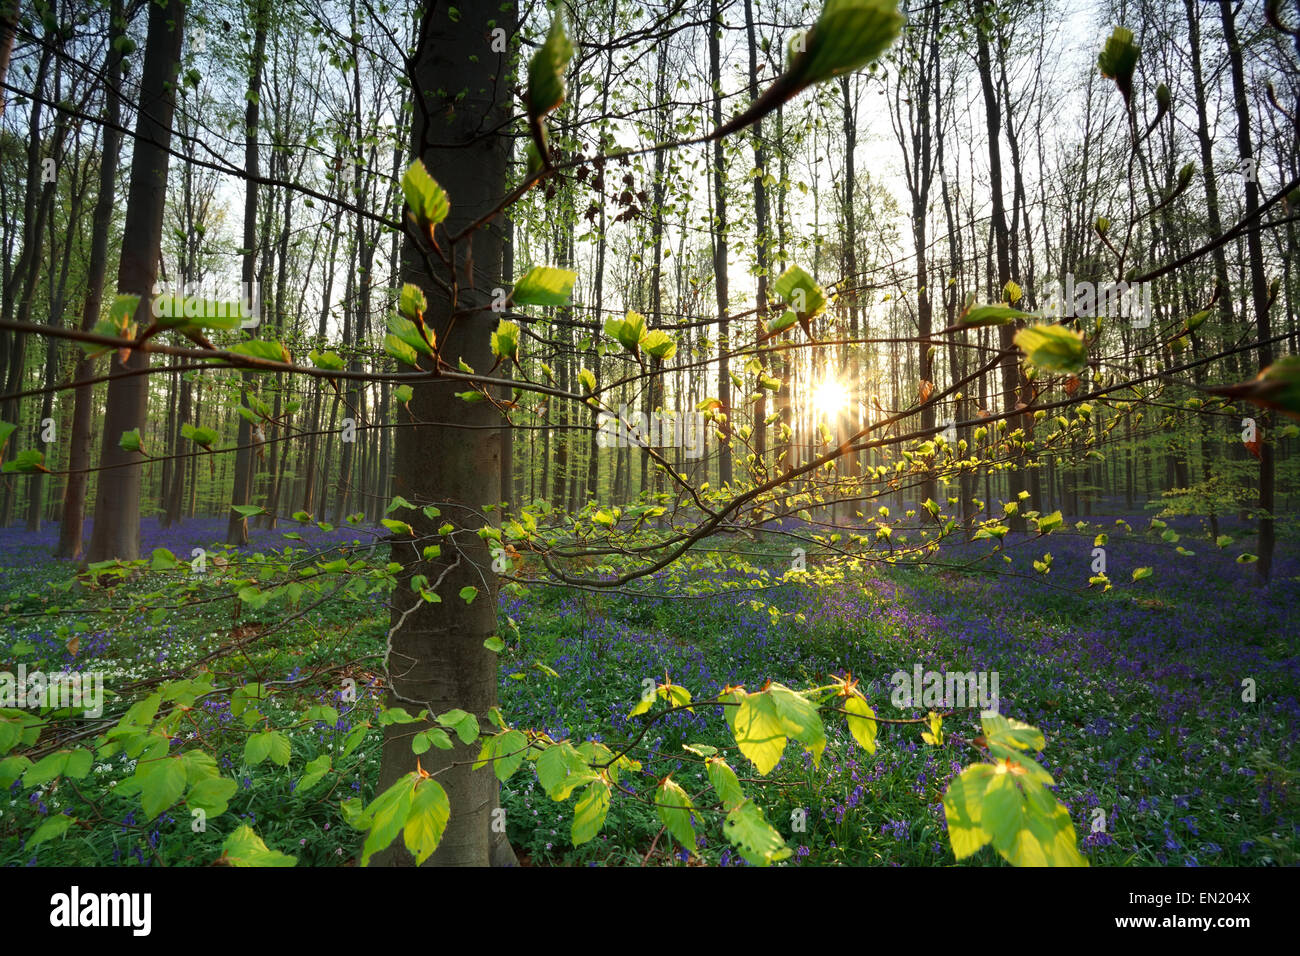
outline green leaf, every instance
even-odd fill
[[[1116,27],[1106,42],[1098,58],[1098,66],[1103,76],[1114,80],[1126,102],[1131,101],[1133,76],[1140,54],[1140,48],[1134,41],[1134,33],[1123,27]]]
[[[445,192],[429,173],[421,159],[416,159],[403,176],[401,185],[404,198],[418,224],[426,228],[432,227],[445,220],[449,212],[449,200]]]
[[[26,841],[25,848],[29,850],[42,843],[60,836],[77,820],[73,816],[61,814],[56,814],[45,819],[32,836]]]
[[[380,523],[395,536],[414,536],[415,532],[409,523],[395,519],[383,518]]]
[[[453,749],[454,745],[447,733],[442,728],[431,728],[416,734],[412,741],[412,749],[415,754],[422,754],[429,750],[430,746],[434,746],[439,749],[448,750]]]
[[[186,763],[177,757],[163,757],[140,762],[133,777],[140,783],[141,805],[148,819],[152,820],[176,802],[184,791],[186,782]]]
[[[119,447],[123,450],[129,452],[135,452],[143,454],[142,439],[139,429],[133,429],[123,433],[119,440]]]
[[[252,357],[290,364],[292,359],[289,353],[282,343],[275,341],[266,341],[253,339],[240,342],[230,347],[229,351],[238,354],[247,355]]]
[[[842,709],[848,712],[846,719],[851,734],[860,746],[870,754],[874,754],[876,749],[876,738],[878,725],[875,719],[875,712],[863,698],[855,693],[844,699]]]
[[[793,326],[797,320],[797,315],[792,311],[786,311],[780,316],[772,321],[767,328],[768,335],[774,335],[787,329]]]
[[[765,692],[746,694],[734,716],[733,733],[740,750],[756,767],[760,775],[765,775],[773,769],[779,761],[786,745],[786,731],[771,695]]]
[[[175,569],[179,564],[178,560],[172,552],[165,548],[156,548],[152,553],[150,565],[150,570],[155,571],[165,571]]]
[[[219,437],[219,433],[214,429],[207,427],[198,427],[186,424],[181,429],[182,437],[189,439],[202,447],[210,449],[212,445]]]
[[[78,748],[73,750],[68,754],[68,758],[63,770],[63,775],[71,779],[82,779],[88,775],[91,769],[93,758],[92,752],[84,748]]]
[[[598,778],[589,785],[575,804],[575,811],[571,831],[571,841],[575,847],[590,841],[598,834],[604,823],[609,809],[611,792],[610,786],[605,780]]]
[[[791,265],[773,284],[773,294],[783,302],[790,311],[788,320],[784,315],[768,330],[774,332],[786,328],[796,319],[810,320],[824,311],[827,302],[823,291],[810,274],[797,265]],[[780,329],[776,328],[779,323]]]
[[[1087,862],[1078,854],[1074,830],[1068,812],[1042,785],[996,765],[984,795],[981,827],[991,835],[994,847],[1003,858],[1017,866],[1086,866]]]
[[[717,794],[724,809],[731,810],[740,805],[745,799],[737,776],[732,768],[720,757],[712,757],[706,761],[708,779]]]
[[[118,294],[110,307],[108,321],[119,329],[119,337],[130,338],[134,336],[134,327],[133,318],[138,310],[141,296],[132,294]]]
[[[1018,330],[1014,342],[1025,354],[1029,364],[1040,371],[1080,373],[1087,368],[1085,345],[1081,334],[1059,325],[1035,325]]]
[[[551,799],[557,802],[566,801],[573,791],[597,778],[586,761],[569,743],[559,743],[551,746],[542,752],[536,763],[538,781]]]
[[[677,344],[667,333],[657,329],[646,333],[640,343],[645,352],[655,358],[665,362],[670,359],[676,354]]]
[[[13,755],[0,760],[0,789],[7,789],[32,765],[30,759],[21,755]],[[7,722],[0,722],[0,752],[12,748],[12,742],[7,747],[4,742],[4,734]],[[12,741],[17,742],[17,734]]]
[[[23,785],[25,789],[29,789],[43,786],[63,773],[71,752],[67,750],[61,750],[47,755],[27,768],[23,778]]]
[[[294,792],[305,792],[318,783],[331,768],[331,758],[325,753],[314,758],[305,765],[303,776],[299,779]]]
[[[244,751],[244,761],[250,766],[256,766],[265,760],[271,754],[272,744],[272,731],[268,731],[250,735],[246,741]]]
[[[1003,325],[1011,323],[1026,316],[1025,312],[1007,305],[981,305],[968,308],[964,311],[956,324],[960,328],[975,328],[979,327]]]
[[[386,353],[411,366],[418,366],[418,357],[416,350],[392,333],[385,336],[384,347]]]
[[[989,743],[988,748],[990,755],[1004,761],[1009,761],[1023,770],[1025,779],[1048,786],[1055,786],[1055,782],[1049,773],[1031,757],[1027,753],[996,743]],[[1009,768],[1015,772],[1019,775],[1019,771],[1014,768]],[[1004,763],[1002,769],[1008,769],[1008,765]]]
[[[229,799],[236,793],[238,786],[235,780],[221,777],[214,777],[201,780],[192,786],[186,796],[186,805],[191,809],[202,809],[208,817],[215,817],[227,812]]]
[[[374,853],[389,846],[403,829],[410,811],[415,787],[420,778],[418,773],[413,771],[400,778],[381,794],[363,811],[361,820],[368,830],[362,851],[361,865],[366,866]]]
[[[901,30],[904,20],[894,0],[827,0],[815,25],[802,37],[792,39],[787,74],[797,90],[858,69],[876,59],[889,48]]]
[[[36,449],[26,449],[18,453],[12,461],[5,462],[1,470],[6,473],[32,473],[49,471],[44,466],[44,454]]]
[[[516,283],[512,295],[513,303],[520,304],[547,306],[563,306],[569,304],[573,287],[577,276],[575,271],[542,266],[535,266]]]
[[[321,352],[314,349],[309,353],[309,359],[315,367],[328,370],[339,371],[345,369],[345,362],[336,352],[330,351]]]
[[[515,773],[525,758],[528,744],[526,736],[519,730],[509,730],[486,739],[478,760],[474,765],[474,769],[478,769],[490,762],[499,781],[504,782]]]
[[[184,295],[162,294],[154,298],[151,304],[153,315],[163,329],[237,329],[243,321],[252,317],[252,313],[244,303],[236,300],[206,299]]]
[[[1049,515],[1039,517],[1036,521],[1037,527],[1039,534],[1046,534],[1063,525],[1063,516],[1059,510]]]
[[[696,839],[691,820],[691,812],[694,808],[686,792],[669,777],[664,778],[655,795],[655,801],[660,819],[669,832],[684,848],[693,853],[696,846]]]
[[[440,725],[452,729],[464,744],[472,743],[479,736],[479,727],[477,719],[474,715],[459,709],[453,709],[438,716],[437,721]]]
[[[817,707],[801,695],[780,684],[773,683],[767,692],[772,698],[778,715],[787,735],[799,741],[813,756],[814,766],[819,766],[820,756],[826,745],[824,729]]]
[[[1263,370],[1253,381],[1239,384],[1209,388],[1208,391],[1234,399],[1244,399],[1258,406],[1279,410],[1293,419],[1300,420],[1300,355],[1287,355]]]
[[[415,859],[417,865],[423,864],[436,849],[445,831],[451,812],[450,803],[446,792],[436,780],[428,778],[422,780],[416,785],[403,830],[404,843]]]
[[[1132,573],[1132,581],[1135,582],[1151,576],[1154,570],[1150,567],[1138,567]]]
[[[642,314],[630,309],[622,320],[612,318],[606,321],[604,331],[630,352],[637,353],[641,343],[647,334],[647,320]]]
[[[993,838],[981,826],[983,798],[995,770],[990,764],[980,763],[970,766],[951,782],[943,798],[943,804],[950,843],[958,860],[968,857],[990,842]]]
[[[503,319],[499,321],[497,329],[491,334],[490,341],[492,353],[499,358],[512,361],[517,360],[520,343],[520,327],[515,323]]]
[[[792,856],[792,852],[780,835],[765,819],[762,809],[751,799],[746,799],[728,812],[723,825],[724,834],[750,865],[765,866]]]
[[[280,731],[270,731],[270,748],[269,753],[271,761],[278,766],[287,767],[291,758],[291,743],[288,737]]]
[[[409,402],[413,396],[413,388],[408,385],[399,385],[394,390],[394,400],[401,404],[405,404]]]
[[[404,316],[393,313],[388,317],[388,329],[391,334],[416,352],[432,356],[434,351],[430,344],[421,333],[419,327],[412,321]]]
[[[629,719],[649,711],[657,698],[657,694],[647,694],[642,696],[638,702],[628,714]]]
[[[669,682],[657,687],[657,695],[667,698],[673,707],[684,707],[690,704],[692,698],[690,692],[684,687]]]
[[[942,720],[942,716],[934,711],[930,711],[927,716],[929,729],[922,732],[922,738],[924,742],[932,746],[941,746],[943,743]]]
[[[399,312],[413,322],[422,317],[427,308],[427,300],[424,292],[420,287],[411,283],[404,283],[401,289],[399,297]]]
[[[528,69],[527,107],[530,119],[536,121],[564,103],[566,93],[564,78],[568,63],[574,51],[565,31],[562,13],[557,10],[551,23],[546,40],[532,57]]]
[[[238,867],[293,867],[296,863],[296,858],[268,848],[261,838],[246,824],[242,824],[226,838],[223,844],[223,852],[222,861],[228,865]]]
[[[990,746],[995,744],[1019,750],[1040,751],[1045,747],[1045,739],[1040,730],[1026,723],[999,715],[987,716],[981,715],[982,728],[986,739]]]

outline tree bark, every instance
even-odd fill
[[[1253,150],[1241,43],[1236,29],[1235,16],[1230,0],[1220,0],[1220,10],[1228,53],[1237,126],[1237,144],[1241,160],[1251,168],[1251,174],[1245,176],[1245,219],[1253,223],[1259,214],[1259,188],[1254,170],[1259,166]],[[1257,574],[1260,584],[1269,581],[1275,544],[1274,498],[1275,494],[1275,444],[1265,430],[1272,424],[1272,416],[1260,410],[1257,414],[1264,439],[1260,443],[1259,521]],[[1271,336],[1268,281],[1264,269],[1261,229],[1253,228],[1247,232],[1248,260],[1261,370],[1273,363],[1273,346],[1267,341]]]
[[[441,539],[442,556],[426,563],[418,543],[396,542],[393,558],[403,564],[393,602],[389,658],[390,703],[440,713],[455,707],[477,715],[482,725],[497,700],[496,655],[482,646],[496,626],[497,587],[488,547],[476,532],[500,487],[502,436],[497,412],[490,402],[466,403],[452,397],[460,388],[448,382],[432,381],[415,385],[409,411],[398,409],[399,420],[421,423],[396,430],[394,493],[418,505],[436,502],[442,513],[436,520],[408,511],[417,539],[435,540],[438,525],[450,521],[457,530]],[[491,53],[484,40],[498,24],[510,33],[516,28],[517,6],[513,3],[462,6],[456,20],[432,5],[424,16],[414,61],[414,91],[426,101],[413,112],[412,148],[452,200],[444,234],[451,235],[496,207],[505,190],[509,137],[501,132],[510,113],[508,55]],[[438,332],[442,358],[454,368],[460,358],[476,369],[491,368],[490,335],[496,323],[490,305],[492,288],[500,283],[506,223],[499,215],[472,235],[473,256],[464,240],[454,247],[455,276],[408,236],[403,245],[403,280],[421,286],[429,300],[426,321]],[[493,827],[499,787],[491,769],[470,770],[478,749],[458,743],[452,750],[429,750],[419,760],[426,771],[437,774],[451,801],[451,820],[429,865],[483,865],[513,862],[513,852]],[[379,786],[380,791],[416,768],[409,725],[385,728]],[[422,604],[409,588],[412,574],[424,574],[443,597],[441,604]],[[377,861],[389,865],[411,865],[406,848],[394,845]],[[435,274],[444,282],[458,284],[455,302],[433,280]],[[467,585],[480,591],[471,605],[456,596]],[[451,325],[449,317],[455,308],[473,310]]]
[[[259,166],[258,119],[267,25],[266,6],[256,2],[249,13],[254,22],[254,43],[245,112],[245,170],[248,177],[245,186],[241,279],[244,284],[243,291],[250,301],[261,300],[261,295],[253,293],[257,260],[257,198]],[[231,545],[248,544],[247,519],[233,507],[248,504],[252,493],[253,472],[255,460],[251,446],[253,437],[251,423],[241,415],[238,426],[232,506],[228,518],[227,543]],[[246,370],[241,373],[240,404],[247,405],[247,394],[253,385],[253,374]]]
[[[141,331],[152,322],[150,301],[159,261],[176,89],[185,12],[185,0],[171,0],[166,5],[150,4],[134,153],[124,232],[126,237],[119,264],[117,292],[141,296],[135,316]],[[109,382],[92,535],[86,559],[91,562],[113,559],[133,560],[139,557],[142,463],[140,453],[124,451],[119,444],[123,432],[145,428],[148,396],[148,375],[137,374]],[[123,363],[120,353],[114,352],[109,369],[115,373],[147,369],[151,361],[147,352],[132,350]]]

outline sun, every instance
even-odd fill
[[[832,377],[828,377],[822,382],[813,387],[812,394],[813,407],[817,416],[823,420],[833,419],[847,407],[849,399],[848,391],[844,384]]]

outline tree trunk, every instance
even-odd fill
[[[1000,138],[1001,124],[1001,110],[993,83],[988,35],[987,8],[985,0],[977,0],[976,13],[980,21],[977,25],[977,59],[984,101],[990,166],[991,218],[996,255],[998,292],[1012,279],[1009,249],[1009,235],[1002,187]],[[1009,323],[998,326],[999,347],[1005,354],[1001,367],[1002,374],[1004,411],[1011,412],[1017,403],[1017,395],[1021,374],[1014,342],[1015,328]],[[1019,459],[1008,473],[1008,495],[1013,498],[1025,487],[1025,477]],[[1014,531],[1024,531],[1025,520],[1017,515],[1009,522]],[[1013,417],[1010,424],[1020,424]]]
[[[443,521],[457,528],[442,541],[442,555],[433,562],[423,561],[417,543],[396,544],[393,555],[403,566],[393,600],[389,659],[390,702],[439,713],[455,707],[477,715],[482,726],[497,700],[496,655],[482,646],[496,626],[497,588],[487,545],[477,534],[484,508],[499,491],[502,443],[498,414],[491,403],[466,403],[452,397],[462,386],[433,380],[415,385],[409,415],[423,424],[396,429],[394,493],[418,505],[436,501],[442,513],[436,520],[408,511],[417,536],[432,538]],[[509,35],[516,27],[517,5],[513,3],[462,6],[457,20],[431,7],[424,17],[414,60],[414,90],[463,92],[454,109],[426,91],[428,109],[413,111],[412,148],[453,201],[444,234],[453,234],[495,207],[505,191],[509,135],[482,131],[503,129],[511,110],[509,82],[497,75],[509,68],[507,56],[489,54],[482,40],[499,24]],[[454,303],[434,280],[414,238],[403,243],[403,280],[421,286],[428,298],[427,322],[439,333],[442,358],[454,368],[460,358],[476,369],[492,368],[490,336],[496,322],[489,306],[492,288],[500,282],[506,223],[500,215],[473,235],[472,267],[477,280],[469,282],[468,242],[454,247],[456,277],[437,261],[438,279],[459,283],[459,297]],[[493,825],[499,786],[490,768],[470,769],[478,748],[457,743],[453,750],[429,750],[419,760],[426,771],[437,774],[450,799],[451,817],[440,846],[428,862],[433,865],[483,865],[514,862],[513,852]],[[381,791],[417,766],[408,725],[386,727],[379,784]],[[416,573],[425,574],[443,597],[442,604],[417,604],[408,584]],[[404,847],[393,846],[381,856],[382,864],[401,865],[413,862]],[[470,605],[456,595],[466,585],[480,589]],[[474,310],[448,328],[451,311],[456,308]]]
[[[20,10],[20,0],[0,0],[3,4],[3,11],[0,15],[0,84],[3,84],[6,78],[11,57]],[[0,90],[0,116],[3,116],[6,101],[4,92]]]
[[[714,254],[713,259],[719,328],[717,345],[720,357],[718,379],[720,413],[726,417],[721,429],[723,436],[719,457],[719,484],[727,487],[733,480],[732,438],[734,431],[736,412],[732,405],[729,360],[729,333],[728,310],[729,294],[726,189],[723,141],[720,137],[713,142],[714,214]],[[722,126],[722,85],[719,35],[722,29],[719,0],[711,0],[709,30],[710,79],[712,86],[712,120],[715,128]]]
[[[1237,143],[1241,160],[1252,168],[1252,174],[1245,176],[1245,219],[1254,223],[1259,213],[1259,187],[1253,171],[1259,163],[1253,152],[1247,89],[1245,83],[1242,50],[1235,23],[1235,16],[1230,0],[1220,0],[1220,10],[1228,52],[1237,125]],[[1264,439],[1260,442],[1259,527],[1257,574],[1260,584],[1269,581],[1275,543],[1274,501],[1275,487],[1275,443],[1267,432],[1273,417],[1261,410],[1257,414]],[[1258,351],[1261,370],[1273,363],[1273,346],[1266,341],[1271,337],[1268,281],[1265,274],[1261,230],[1253,228],[1247,232],[1247,248],[1257,335],[1260,345]]]
[[[150,4],[137,125],[124,233],[129,239],[122,248],[117,285],[119,293],[141,296],[135,319],[142,331],[151,322],[150,298],[158,270],[175,97],[185,11],[185,0],[171,0],[166,5]],[[148,375],[137,374],[109,382],[92,535],[86,559],[91,562],[113,559],[133,560],[139,557],[142,462],[139,453],[124,451],[119,444],[123,432],[145,428],[148,396]],[[133,349],[124,363],[119,352],[113,353],[110,369],[116,373],[148,369],[149,353]]]
[[[252,292],[256,274],[257,252],[257,177],[259,173],[258,125],[259,103],[267,28],[265,4],[256,3],[249,13],[254,22],[254,43],[245,112],[245,167],[246,175],[243,232],[243,248],[241,275],[245,294],[250,302],[260,300],[261,296]],[[248,504],[251,497],[254,464],[252,424],[241,415],[238,426],[232,506]],[[247,545],[247,519],[232,508],[228,516],[227,543],[231,545]],[[242,371],[241,376],[240,404],[247,405],[247,394],[253,382],[252,372]]]

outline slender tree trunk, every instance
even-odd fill
[[[21,6],[20,0],[0,0],[0,68],[0,84],[3,84],[7,77]],[[0,117],[2,117],[6,103],[6,94],[0,90]]]
[[[1275,443],[1267,431],[1272,423],[1272,416],[1261,410],[1257,413],[1264,440],[1260,441],[1259,528],[1257,573],[1260,584],[1270,579],[1275,542],[1274,498],[1275,494]],[[1258,160],[1253,151],[1241,42],[1238,36],[1232,3],[1228,0],[1220,0],[1219,5],[1228,52],[1237,129],[1237,142],[1240,159],[1252,169],[1258,169]],[[1265,273],[1261,233],[1258,228],[1247,231],[1247,250],[1257,337],[1260,343],[1258,351],[1261,370],[1273,363],[1274,347],[1266,341],[1271,337],[1268,281]],[[1257,175],[1245,175],[1245,214],[1248,221],[1254,222],[1258,215],[1260,205]]]
[[[719,484],[725,486],[733,481],[733,460],[731,444],[734,432],[736,410],[732,407],[729,356],[730,345],[728,312],[729,306],[726,177],[723,143],[718,139],[713,142],[714,216],[714,255],[713,260],[718,319],[718,346],[720,356],[718,378],[720,413],[726,417],[719,457]],[[719,0],[710,0],[709,41],[710,79],[712,86],[712,118],[715,129],[722,125],[722,83],[719,33],[722,29]]]
[[[760,174],[753,177],[753,190],[755,218],[755,257],[758,273],[756,280],[756,314],[755,327],[756,337],[765,333],[765,319],[767,315],[770,259],[769,248],[769,218],[766,180],[767,174],[767,159],[763,135],[763,122],[760,118],[752,127],[752,141],[755,167]],[[758,99],[758,45],[756,41],[753,0],[745,0],[745,18],[748,55],[748,92],[751,103]],[[754,448],[760,470],[766,466],[767,436],[767,408],[765,392],[754,404]],[[856,324],[856,301],[852,308]]]
[[[241,278],[248,296],[259,299],[261,295],[253,296],[258,252],[257,229],[257,207],[259,164],[258,121],[265,45],[267,33],[267,13],[264,3],[258,2],[251,7],[250,15],[254,22],[254,43],[245,110],[245,169],[248,176],[245,189]],[[227,543],[233,545],[247,545],[247,519],[232,507],[248,504],[252,495],[252,485],[255,460],[251,446],[253,438],[251,423],[241,415],[238,426],[232,506],[228,519]],[[253,374],[244,370],[241,374],[241,404],[247,405],[247,394],[253,386]]]
[[[171,0],[166,4],[150,4],[137,126],[124,232],[126,239],[120,260],[117,286],[119,293],[141,296],[135,316],[139,329],[147,328],[152,318],[150,302],[160,254],[168,165],[185,10],[184,0]],[[124,451],[119,444],[124,431],[145,428],[148,396],[148,375],[137,374],[109,382],[92,534],[87,561],[139,558],[142,463],[139,453]],[[140,371],[149,368],[149,353],[133,349],[123,362],[120,352],[112,354],[111,372]]]
[[[67,226],[67,237],[62,252],[57,282],[51,281],[49,324],[52,328],[62,327],[66,292],[74,242],[78,229],[85,192],[85,183],[74,172],[71,177],[72,185]],[[40,441],[47,420],[53,423],[54,386],[58,371],[60,349],[58,340],[51,338],[46,343],[46,357],[44,377],[44,386],[47,390],[42,398],[41,411],[37,418],[37,434]],[[31,477],[26,528],[31,533],[39,530],[42,516],[45,493],[45,473],[38,472]],[[55,227],[52,220],[50,226],[51,254],[53,258],[55,247]]]
[[[1002,185],[1000,138],[1001,130],[1001,110],[993,83],[988,33],[989,26],[986,0],[976,0],[977,28],[977,59],[984,101],[990,167],[991,217],[996,254],[997,284],[999,291],[1012,279],[1009,245],[1009,236]],[[1004,410],[1010,413],[1017,404],[1021,374],[1014,344],[1015,329],[1009,323],[998,327],[1000,349],[1006,353],[1001,364]],[[1020,456],[1012,455],[1017,461],[1008,473],[1009,495],[1013,498],[1026,487]],[[1024,518],[1014,517],[1010,523],[1013,530],[1025,530]],[[1011,418],[1011,423],[1019,425],[1018,418]]]

